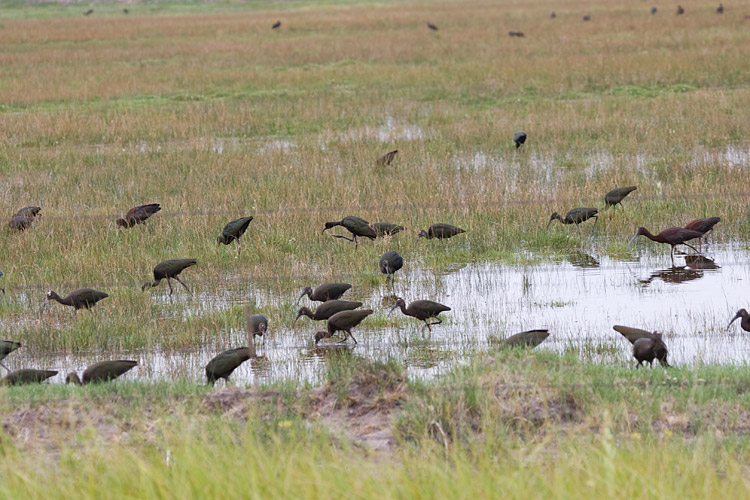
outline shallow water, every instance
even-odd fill
[[[396,359],[405,362],[410,377],[430,378],[463,361],[476,352],[490,349],[493,337],[500,339],[521,331],[547,327],[552,334],[539,348],[557,351],[575,350],[583,358],[602,363],[631,363],[629,343],[611,327],[617,324],[664,332],[672,364],[745,364],[750,357],[750,336],[741,330],[737,320],[727,333],[726,325],[739,308],[750,306],[750,253],[738,245],[704,247],[706,257],[676,256],[673,268],[667,252],[657,249],[637,260],[618,260],[577,251],[560,260],[525,266],[479,263],[459,264],[443,270],[418,269],[400,273],[394,286],[356,287],[343,298],[361,300],[376,313],[378,327],[367,320],[353,332],[360,343],[346,347],[328,344],[315,348],[311,338],[325,323],[302,318],[292,326],[297,307],[291,301],[299,290],[289,291],[290,297],[274,292],[255,290],[252,294],[230,285],[218,294],[199,293],[178,297],[183,307],[175,308],[166,295],[153,297],[165,315],[197,315],[254,301],[261,312],[268,302],[289,301],[289,319],[281,325],[273,325],[265,344],[258,342],[259,359],[244,364],[231,377],[237,383],[294,379],[316,383],[328,358],[334,353],[377,360]],[[218,351],[215,345],[202,349],[164,352],[157,350],[121,353],[103,358],[133,358],[141,362],[130,377],[203,379],[203,367]],[[51,380],[61,382],[64,374],[102,359],[102,354],[82,353],[64,355],[33,353],[20,349],[5,360],[12,369],[29,366],[57,369],[62,373]],[[408,301],[427,298],[449,305],[453,310],[442,315],[443,324],[433,327],[430,335],[416,319],[405,317],[397,310],[388,318],[387,314],[397,294]],[[244,329],[233,330],[228,347],[246,345]]]

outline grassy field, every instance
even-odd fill
[[[468,262],[535,263],[579,250],[624,260],[627,242],[640,225],[656,231],[700,217],[721,216],[714,242],[746,242],[750,231],[747,191],[750,156],[750,24],[742,3],[725,3],[726,14],[716,15],[714,3],[689,1],[682,17],[666,4],[652,17],[649,4],[554,1],[472,1],[411,3],[335,1],[93,4],[0,2],[0,213],[7,217],[25,205],[41,205],[43,216],[22,234],[1,228],[0,338],[19,340],[35,356],[97,355],[126,358],[133,352],[231,348],[244,322],[243,303],[259,303],[273,325],[289,325],[301,287],[327,281],[350,281],[357,290],[377,290],[382,282],[376,260],[386,250],[398,250],[417,274],[406,281],[432,284],[433,275]],[[332,360],[327,366],[329,381],[316,389],[285,381],[271,387],[211,392],[188,381],[126,383],[83,391],[59,386],[1,389],[5,428],[0,434],[0,497],[129,497],[439,497],[527,498],[530,490],[545,498],[667,498],[689,490],[701,497],[747,497],[747,375],[738,367],[709,367],[649,372],[593,365],[545,353],[527,358],[493,353],[428,384],[408,380],[398,363]],[[404,233],[358,246],[320,234],[324,223],[348,215],[403,224]],[[639,186],[620,209],[602,212],[596,233],[548,223],[550,214],[579,206],[602,206],[607,190],[631,184]],[[199,264],[182,275],[195,294],[167,299],[166,288],[139,290],[161,259],[195,257]],[[65,293],[83,285],[111,294],[92,314],[71,315],[58,306],[40,318],[39,309],[47,289]],[[216,246],[216,238],[227,221],[253,214],[240,258],[233,247]],[[122,231],[113,222],[134,205],[153,202],[164,208],[144,226]],[[439,221],[466,228],[468,233],[446,242],[414,241],[418,230]],[[372,412],[370,426],[389,435],[386,446],[360,441],[372,432],[351,422],[360,412]],[[394,148],[400,152],[392,166],[375,166],[375,159]],[[378,308],[371,329],[399,324]],[[311,338],[314,326],[285,331],[300,341]],[[516,151],[511,137],[523,129],[530,139]]]

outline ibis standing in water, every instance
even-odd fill
[[[699,253],[697,249],[686,242],[702,236],[700,232],[678,227],[667,228],[656,235],[651,234],[646,228],[640,227],[628,244],[628,249],[637,237],[642,235],[655,242],[669,244],[671,248],[670,256],[674,267],[674,250],[675,246],[682,244],[690,248]]]
[[[246,231],[250,222],[253,220],[253,216],[248,216],[231,221],[223,228],[222,232],[217,239],[217,244],[221,244],[228,245],[236,240],[238,245],[238,251],[237,256],[240,256],[241,246],[240,239]]]
[[[358,246],[357,237],[365,237],[374,240],[377,236],[376,230],[372,228],[366,220],[355,216],[348,216],[339,221],[326,222],[322,232],[337,226],[342,226],[352,234],[353,238],[348,238],[343,235],[332,235],[336,238],[341,238],[355,243],[355,250]]]
[[[388,251],[381,256],[379,263],[379,268],[381,273],[386,275],[386,284],[390,278],[392,284],[393,282],[393,274],[402,268],[404,262],[402,257],[396,251]]]
[[[4,340],[0,342],[0,365],[8,371],[10,371],[2,362],[9,354],[21,347],[21,343],[14,341]]]
[[[108,297],[107,293],[88,288],[79,288],[71,292],[62,299],[55,291],[49,291],[42,306],[42,312],[50,301],[54,300],[61,304],[74,307],[74,311],[81,309],[91,309],[99,301]]]
[[[76,385],[85,385],[91,383],[101,383],[116,379],[128,371],[138,365],[137,361],[127,360],[113,360],[109,361],[103,361],[95,363],[86,368],[82,375],[82,379],[74,372],[69,373],[66,378],[66,383],[73,383]]]
[[[598,209],[594,207],[576,207],[567,212],[567,213],[563,219],[557,212],[553,212],[548,223],[547,228],[553,220],[557,220],[566,225],[575,224],[577,228],[579,224],[584,222],[592,218],[596,219],[592,230],[592,235],[595,230],[596,224],[598,221]]]
[[[429,331],[431,332],[431,325],[441,324],[442,320],[438,316],[441,312],[450,311],[451,308],[442,304],[428,300],[417,300],[410,303],[407,308],[403,298],[398,298],[395,304],[390,310],[389,314],[398,307],[404,315],[411,316],[424,322]],[[431,323],[426,320],[433,318],[437,321]]]
[[[308,286],[303,289],[302,294],[299,296],[297,304],[301,298],[307,295],[310,300],[315,301],[322,302],[339,299],[344,293],[352,287],[352,285],[347,283],[325,283],[313,288]]]
[[[747,332],[750,332],[750,315],[747,310],[743,308],[738,311],[734,317],[727,326],[727,331],[732,323],[736,320],[741,318],[741,322],[740,324],[742,329]]]
[[[444,223],[437,223],[432,225],[426,230],[419,230],[417,241],[423,237],[427,239],[447,239],[467,231],[459,227]]]
[[[171,279],[175,279],[177,281],[191,294],[190,290],[178,276],[183,270],[196,264],[197,263],[195,259],[170,259],[161,262],[155,266],[153,271],[154,281],[144,283],[142,286],[142,291],[149,287],[157,287],[164,278],[168,282],[170,293],[168,294],[172,295],[173,291],[171,284]]]
[[[222,379],[228,382],[230,376],[236,368],[249,359],[255,357],[254,349],[247,347],[240,347],[233,349],[227,350],[221,353],[209,361],[205,368],[206,377],[209,385],[213,386],[217,380]]]
[[[362,302],[357,301],[337,300],[330,300],[323,303],[313,312],[309,308],[305,307],[300,308],[294,321],[296,322],[301,316],[306,316],[316,321],[326,320],[335,314],[342,311],[356,309],[362,306]]]
[[[699,246],[702,246],[702,239],[707,233],[712,231],[713,227],[722,220],[718,217],[711,217],[709,218],[698,219],[691,221],[685,225],[685,229],[687,229],[699,232],[702,235],[699,239]]]
[[[130,209],[123,218],[116,220],[116,224],[121,227],[130,228],[138,224],[142,224],[149,218],[162,209],[159,203],[155,203],[137,206]]]
[[[371,310],[367,309],[365,310],[347,310],[339,312],[330,317],[327,322],[327,331],[320,331],[315,334],[315,344],[317,345],[320,340],[325,338],[329,338],[334,335],[337,331],[342,331],[346,334],[340,343],[344,343],[348,336],[352,338],[357,345],[357,339],[351,334],[351,329],[360,324],[365,318],[374,312]]]
[[[604,198],[605,204],[605,209],[615,206],[619,204],[622,208],[622,200],[638,188],[635,186],[627,186],[613,189],[607,193]]]
[[[0,385],[6,385],[11,386],[41,383],[51,377],[56,375],[59,371],[49,370],[27,369],[19,369],[8,374],[7,376],[0,380]]]
[[[637,362],[636,368],[641,367],[643,362],[645,361],[652,365],[655,358],[665,367],[670,367],[667,361],[668,350],[662,339],[662,335],[655,331],[650,338],[639,338],[633,342],[633,355]]]
[[[246,305],[246,321],[249,339],[248,340],[250,344],[254,344],[254,336],[261,336],[263,339],[264,344],[268,327],[268,320],[263,314],[252,314],[252,309],[250,305]]]
[[[516,149],[520,148],[526,141],[527,137],[526,133],[522,131],[518,131],[520,132],[515,133],[513,139]]]

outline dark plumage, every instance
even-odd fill
[[[259,336],[263,337],[265,342],[265,335],[268,329],[268,320],[263,314],[252,314],[252,308],[248,305],[246,308],[246,319],[249,337],[251,342],[255,336]]]
[[[562,218],[557,212],[553,212],[548,223],[547,228],[553,220],[558,220],[563,224],[573,224],[577,225],[591,218],[596,219],[592,231],[592,235],[595,230],[596,224],[598,220],[598,209],[593,207],[576,207],[567,212],[565,218]]]
[[[681,15],[685,13],[685,9],[680,5],[678,5],[676,14],[679,15]]]
[[[370,225],[375,231],[378,237],[382,237],[389,236],[393,235],[403,230],[405,228],[402,226],[386,222],[377,222]]]
[[[125,8],[123,9],[123,13],[127,15],[128,13],[129,15],[129,9]]]
[[[22,346],[22,344],[18,342],[14,341],[2,340],[0,343],[0,365],[8,371],[10,371],[2,362],[8,355]]]
[[[41,383],[49,378],[56,375],[59,371],[48,370],[26,369],[21,369],[9,373],[6,377],[0,379],[0,385],[4,385],[9,386]]]
[[[27,206],[18,210],[14,215],[23,216],[36,217],[39,213],[41,211],[41,207],[35,206]]]
[[[627,186],[613,189],[606,194],[604,198],[605,202],[605,209],[618,204],[622,205],[621,203],[625,197],[627,197],[631,192],[636,190],[638,188],[635,186]]]
[[[740,322],[741,328],[745,331],[750,332],[750,315],[747,310],[743,308],[738,311],[734,317],[727,326],[727,331],[732,323],[739,318],[741,318],[741,324]]]
[[[376,164],[380,166],[386,166],[390,165],[398,154],[398,150],[394,150],[389,152],[377,159]]]
[[[437,223],[430,226],[427,231],[421,229],[418,235],[417,242],[420,238],[424,237],[428,239],[446,239],[465,232],[465,230],[458,227],[443,223]]]
[[[324,302],[313,312],[309,308],[305,307],[300,308],[294,322],[301,317],[306,316],[316,321],[326,320],[335,314],[342,311],[356,309],[362,306],[362,302],[357,301],[337,300],[331,300]]]
[[[351,332],[351,329],[359,324],[368,316],[374,312],[371,310],[368,309],[364,310],[347,310],[339,312],[330,317],[327,322],[327,331],[320,331],[316,333],[315,338],[316,346],[321,339],[330,337],[338,331],[342,331],[346,334],[344,338],[341,342],[345,342],[347,337],[351,337],[356,345],[357,341]]]
[[[661,334],[654,332],[651,338],[638,338],[633,344],[633,355],[638,363],[636,368],[641,367],[643,362],[647,361],[651,366],[655,358],[665,367],[669,367],[667,359],[668,351],[666,346],[662,339]]]
[[[92,15],[91,14],[95,11],[92,9],[88,9],[90,10],[85,11],[83,15],[86,16]]]
[[[438,31],[438,27],[434,24],[430,22],[428,22],[426,23],[428,28],[435,31]]]
[[[163,279],[167,280],[170,292],[171,296],[173,292],[171,284],[171,279],[178,281],[190,294],[191,292],[184,282],[180,280],[178,276],[183,270],[196,264],[198,262],[194,259],[170,259],[161,262],[155,266],[153,271],[154,281],[144,283],[142,286],[142,291],[149,287],[157,287]]]
[[[722,220],[718,217],[712,217],[708,218],[698,219],[688,222],[685,226],[685,230],[686,229],[694,231],[701,233],[701,238],[711,231],[715,225]]]
[[[247,347],[242,347],[228,350],[221,353],[209,361],[205,368],[208,385],[213,385],[219,379],[223,379],[228,382],[229,377],[235,369],[251,357],[255,357],[252,349]]]
[[[81,380],[75,372],[69,373],[66,378],[66,383],[73,383],[77,385],[83,385],[91,383],[96,383],[107,382],[117,378],[138,365],[137,361],[127,360],[112,360],[98,362],[89,366],[83,373]]]
[[[22,231],[30,227],[41,210],[41,208],[37,206],[27,206],[18,210],[11,218],[9,222],[9,228],[19,231]]]
[[[720,3],[716,10],[717,15],[718,14],[722,14],[724,13],[724,9],[723,4]]]
[[[556,19],[556,13],[553,11],[550,16],[550,18],[554,19],[555,17]]]
[[[539,329],[522,332],[511,336],[503,340],[502,345],[508,347],[523,347],[533,349],[549,337],[549,331],[545,329]]]
[[[674,249],[676,245],[682,244],[687,246],[697,252],[698,250],[686,242],[693,239],[702,237],[702,233],[684,228],[674,227],[668,228],[654,236],[645,227],[640,227],[628,244],[628,249],[638,236],[643,235],[655,242],[669,244],[671,248],[670,254],[673,265],[674,263]]]
[[[369,224],[366,220],[355,216],[348,216],[339,221],[326,222],[323,232],[337,226],[342,226],[352,234],[353,238],[348,238],[342,235],[332,235],[336,238],[341,238],[355,243],[355,250],[357,247],[357,236],[375,239],[377,235],[376,231]]]
[[[46,307],[50,300],[54,300],[61,304],[71,306],[77,311],[82,308],[89,309],[93,307],[97,302],[109,296],[107,293],[87,288],[80,288],[70,292],[69,294],[62,298],[54,291],[50,291],[47,293],[45,301],[42,307],[42,311]]]
[[[395,304],[391,309],[389,314],[398,307],[404,315],[411,316],[424,322],[429,331],[431,331],[431,325],[436,325],[443,322],[438,316],[441,312],[450,311],[451,308],[442,304],[428,300],[418,300],[411,302],[407,308],[404,299],[398,298]],[[437,320],[431,323],[426,320],[432,318]]]
[[[5,294],[5,289],[2,287],[0,287],[0,292],[3,292],[1,293]],[[2,277],[4,273],[1,270],[0,273],[0,277]]]
[[[379,261],[379,269],[381,273],[386,274],[386,284],[389,280],[393,281],[392,277],[394,273],[402,268],[404,262],[402,257],[396,251],[388,251],[382,255]]]
[[[658,12],[658,10],[656,6],[653,6],[651,9],[651,14],[654,15]]]
[[[121,227],[128,228],[132,227],[138,224],[142,224],[149,218],[156,213],[161,210],[160,204],[156,203],[147,204],[134,207],[129,210],[124,217],[116,220],[116,224]]]
[[[281,25],[281,21],[279,20],[272,25],[272,29],[276,29],[280,27]]]
[[[240,239],[247,229],[249,224],[253,219],[253,216],[236,219],[226,224],[221,233],[217,239],[217,243],[220,244],[228,245],[236,240],[238,244],[238,257],[241,250],[241,244]]]
[[[591,17],[590,14],[587,14],[583,16],[583,21],[590,21]]]
[[[526,142],[527,136],[525,132],[520,131],[514,134],[513,140],[517,149],[519,148]]]
[[[303,296],[307,295],[310,300],[322,302],[339,299],[346,291],[350,289],[352,285],[347,283],[325,283],[318,286],[314,289],[308,286],[304,288],[302,293],[298,299],[297,304]]]
[[[524,33],[523,32],[513,31],[509,31],[508,34],[512,37],[524,37]]]

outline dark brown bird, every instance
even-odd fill
[[[724,9],[723,4],[720,3],[716,10],[717,14],[722,14],[724,13]]]
[[[656,6],[653,6],[651,9],[651,14],[654,15],[658,12],[658,10]]]
[[[123,13],[127,15],[128,13],[129,15],[129,9],[125,8],[123,9]]]
[[[0,385],[11,386],[41,383],[51,377],[56,375],[59,371],[30,369],[21,369],[9,373],[6,377],[0,379]]]
[[[337,300],[330,300],[323,302],[313,313],[309,308],[305,307],[300,308],[294,322],[301,317],[306,316],[316,321],[326,320],[335,314],[342,311],[356,309],[362,306],[362,302],[357,301]]]
[[[426,23],[428,28],[435,31],[438,31],[438,27],[434,24],[430,22],[428,22]]]
[[[84,16],[88,16],[92,14],[95,11],[92,9],[90,9],[84,12]]]
[[[722,220],[718,217],[711,217],[709,218],[698,219],[691,221],[685,225],[685,229],[696,231],[703,235],[699,238],[699,246],[702,246],[702,239],[708,232],[712,231],[713,227]]]
[[[324,232],[329,229],[338,226],[342,226],[350,232],[354,237],[350,239],[342,235],[331,235],[336,238],[341,238],[355,243],[355,250],[357,247],[357,236],[366,237],[374,240],[377,236],[376,232],[369,224],[366,220],[355,216],[348,216],[340,221],[326,222],[323,231]]]
[[[339,299],[346,291],[350,289],[352,285],[347,283],[325,283],[318,286],[314,289],[308,286],[304,288],[302,293],[298,299],[297,304],[303,296],[307,295],[310,300],[322,302]]]
[[[190,293],[189,289],[184,282],[180,280],[178,276],[182,271],[191,266],[196,265],[197,261],[194,259],[171,259],[160,262],[153,270],[154,281],[150,282],[145,282],[142,286],[142,291],[149,287],[157,287],[163,279],[167,280],[169,288],[169,294],[172,295],[173,291],[171,284],[171,279],[175,279]]]
[[[633,191],[638,188],[635,186],[628,186],[614,189],[610,191],[606,194],[604,198],[605,202],[605,209],[606,209],[612,206],[613,207],[619,203],[622,208],[622,203],[623,199],[629,195]]]
[[[149,218],[156,213],[161,210],[160,204],[156,203],[147,204],[134,207],[129,210],[124,217],[116,220],[116,224],[121,227],[128,228],[132,227],[138,224],[142,224]]]
[[[637,368],[641,367],[643,362],[645,361],[652,365],[654,359],[658,360],[663,367],[670,367],[667,361],[668,350],[662,339],[661,334],[654,332],[651,338],[640,338],[633,342],[633,356],[638,362]]]
[[[681,15],[685,13],[685,9],[680,5],[678,5],[676,14],[679,15]]]
[[[255,356],[253,350],[247,347],[241,347],[224,351],[209,361],[205,368],[206,375],[208,384],[213,386],[218,379],[223,379],[227,382],[234,370],[247,360]]]
[[[523,347],[533,349],[549,337],[549,331],[546,329],[537,329],[519,333],[504,339],[502,345],[508,347]]]
[[[556,19],[556,13],[553,11],[550,16],[550,18],[554,19],[555,17]]]
[[[450,311],[450,307],[428,300],[418,300],[411,302],[407,308],[404,299],[398,298],[395,304],[391,309],[389,314],[398,307],[404,315],[411,316],[424,322],[429,331],[431,331],[431,325],[441,324],[442,320],[438,316],[441,312]],[[426,320],[432,318],[437,320],[431,323]]]
[[[590,14],[587,14],[583,16],[583,21],[590,21],[591,17]]]
[[[9,354],[18,349],[22,346],[21,343],[14,341],[2,340],[0,343],[0,366],[4,367],[9,373],[10,371],[2,362]]]
[[[338,331],[342,331],[346,334],[344,338],[340,343],[344,343],[348,336],[352,338],[357,345],[357,339],[351,334],[351,329],[358,325],[368,316],[374,311],[367,309],[365,310],[347,310],[339,312],[330,317],[327,322],[327,331],[320,331],[316,333],[315,338],[316,346],[321,339],[331,337]]]
[[[280,27],[281,25],[281,21],[279,20],[272,25],[272,29],[276,29]]]
[[[236,240],[238,244],[238,251],[237,256],[239,256],[241,249],[241,244],[240,239],[247,229],[249,224],[253,219],[253,216],[249,216],[233,220],[226,225],[217,239],[218,244],[228,245]]]
[[[377,222],[370,225],[375,231],[378,237],[391,236],[403,230],[405,228],[402,226],[386,222]]]
[[[739,318],[741,318],[741,324],[740,322],[741,328],[745,331],[750,332],[750,315],[747,310],[743,308],[738,311],[734,317],[727,326],[727,331],[732,323]]]
[[[512,37],[524,37],[524,32],[510,31],[507,33]]]
[[[268,320],[263,314],[252,314],[252,308],[248,305],[246,308],[246,320],[249,338],[249,341],[254,341],[254,336],[259,336],[263,337],[263,341],[265,342],[268,325]]]
[[[73,383],[80,386],[85,384],[107,382],[115,379],[135,367],[139,363],[131,360],[114,360],[110,361],[104,361],[98,362],[87,367],[82,376],[82,381],[75,372],[69,373],[66,378],[66,383]]]
[[[49,291],[43,304],[42,312],[50,301],[50,300],[54,300],[61,304],[74,307],[75,312],[81,308],[90,309],[99,301],[108,297],[107,293],[88,288],[80,288],[70,292],[69,294],[62,298],[54,291]]]
[[[42,209],[37,206],[27,206],[18,210],[11,218],[9,222],[9,227],[14,230],[21,231],[25,230],[31,227],[36,217]]]
[[[595,230],[596,224],[598,221],[598,209],[593,207],[576,207],[567,212],[565,218],[562,218],[557,212],[553,212],[548,223],[547,228],[553,220],[558,220],[564,225],[575,224],[577,228],[579,224],[588,220],[593,217],[595,221],[592,231],[592,235]]]
[[[517,149],[521,147],[526,141],[527,137],[527,136],[526,132],[521,131],[514,134],[513,140]]]
[[[377,159],[376,165],[381,166],[390,166],[393,161],[398,154],[398,150],[394,150],[389,152]]]
[[[421,238],[424,237],[428,239],[446,239],[465,232],[465,230],[458,227],[443,223],[437,223],[430,226],[427,230],[419,230],[417,241]]]
[[[387,251],[381,257],[379,263],[379,268],[381,273],[386,274],[386,284],[390,278],[393,283],[393,274],[402,268],[404,262],[402,257],[396,251]]]
[[[638,236],[642,235],[655,242],[669,244],[671,248],[670,254],[673,266],[674,264],[674,249],[676,245],[682,244],[690,248],[699,253],[697,249],[686,242],[690,240],[702,237],[700,232],[678,227],[672,227],[666,229],[654,236],[645,227],[640,227],[628,244],[628,249]]]
[[[21,216],[36,217],[39,213],[41,211],[41,207],[35,206],[27,206],[18,210],[14,215]]]

